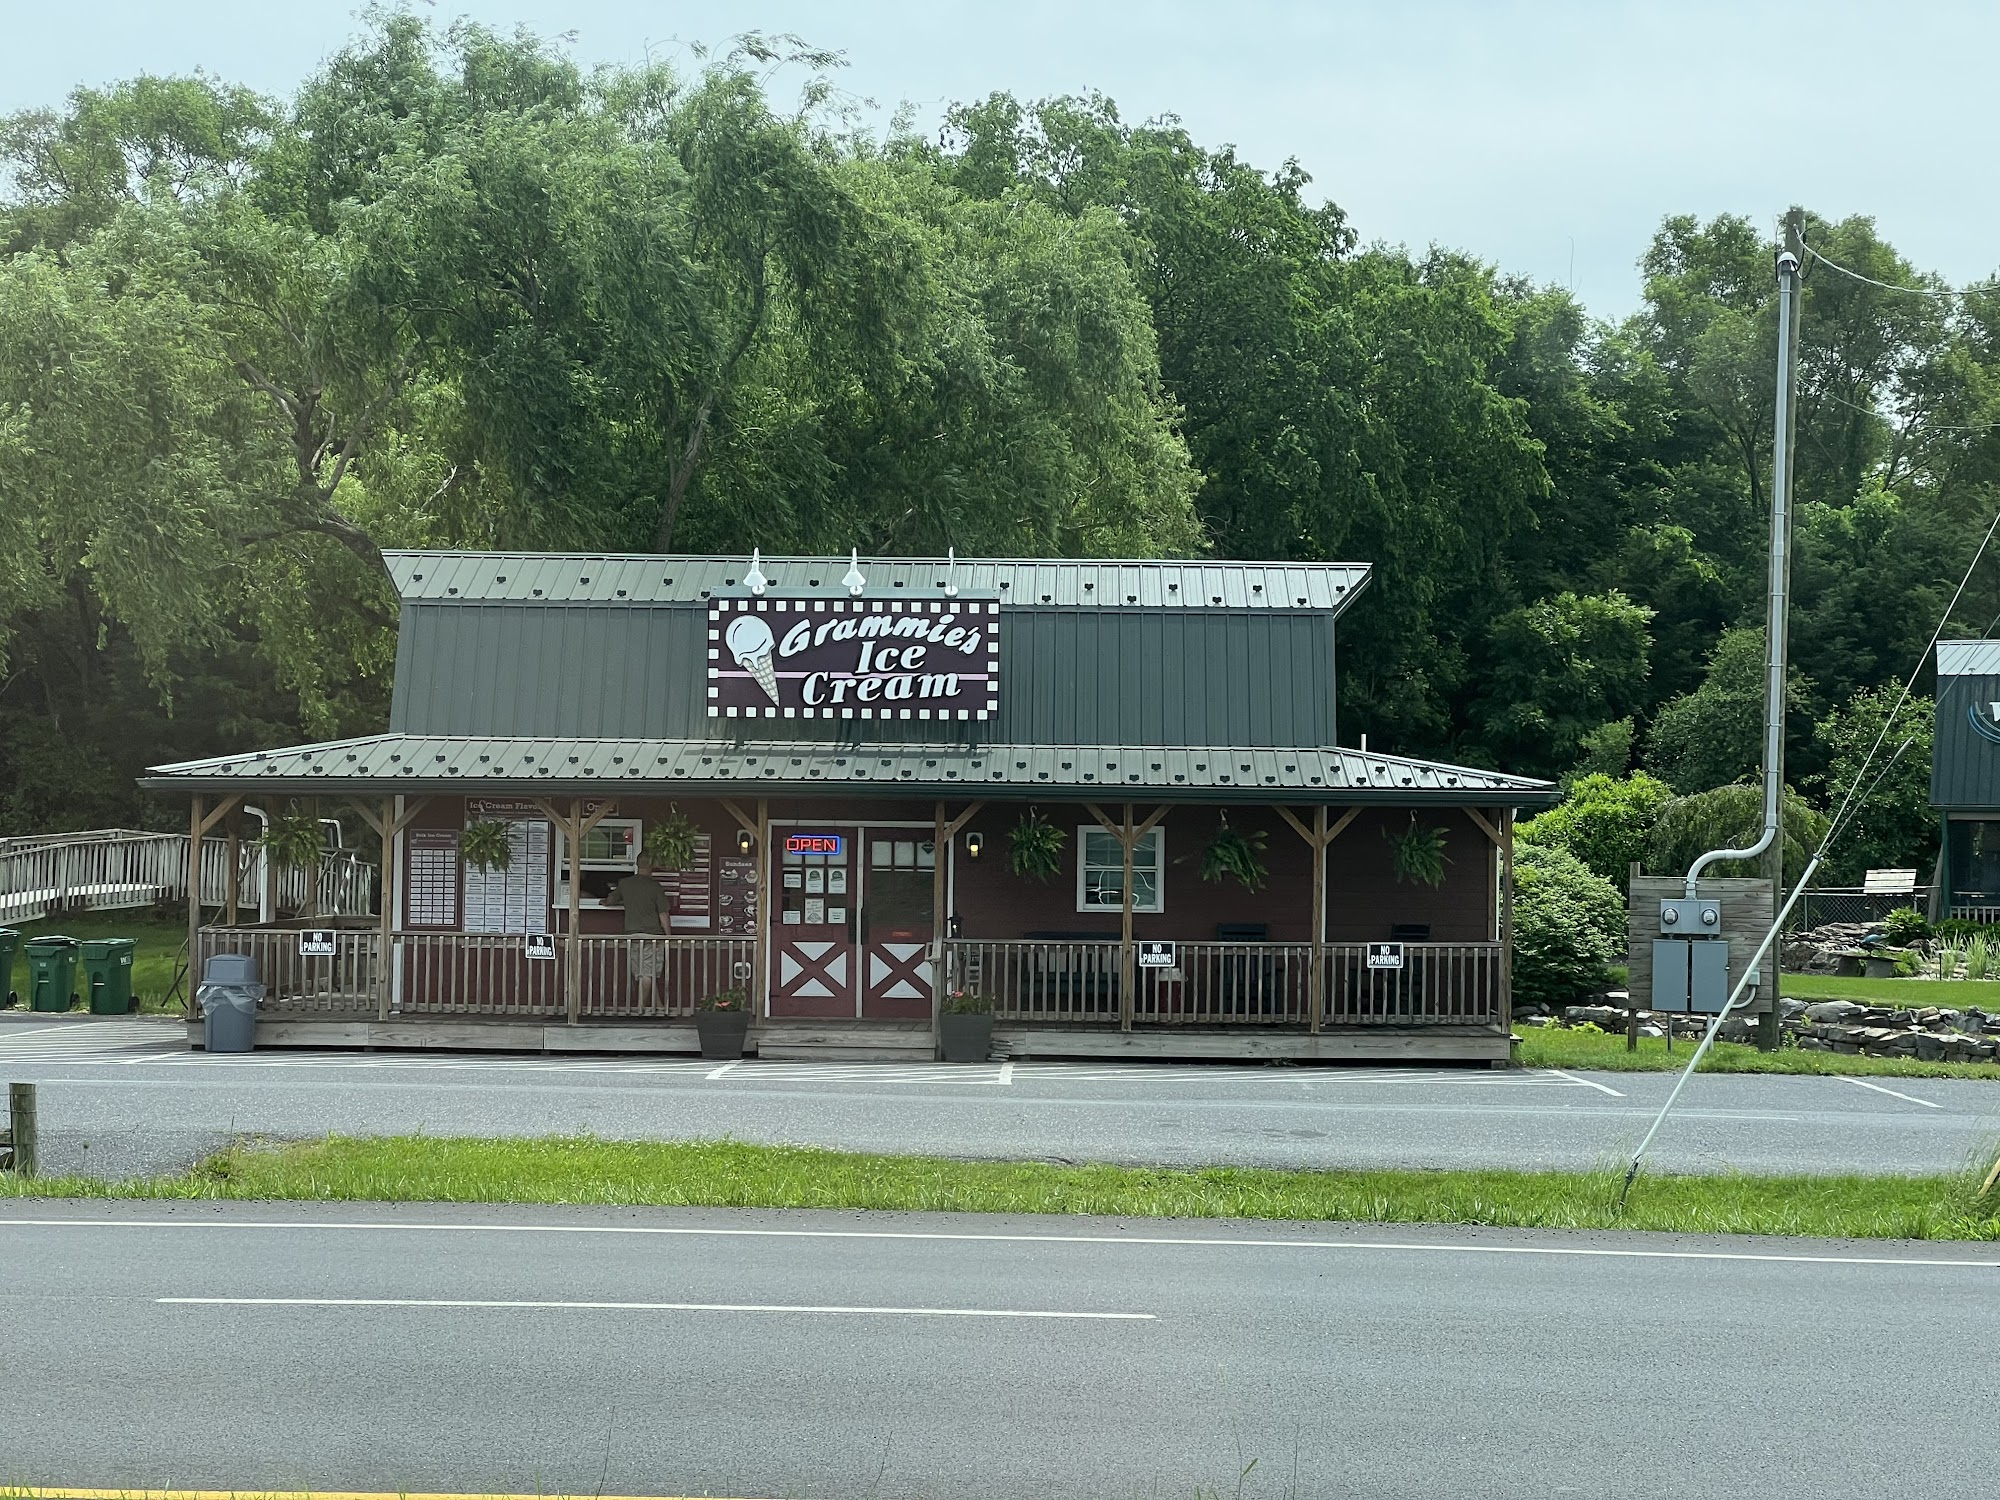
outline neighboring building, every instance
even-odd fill
[[[1513,812],[1556,800],[1549,783],[1336,746],[1335,621],[1369,581],[1365,565],[801,559],[398,553],[388,559],[403,598],[390,730],[382,735],[159,767],[146,784],[192,794],[196,829],[230,837],[241,805],[352,806],[382,837],[386,875],[382,919],[340,930],[334,956],[300,955],[295,927],[241,926],[237,902],[192,936],[194,953],[253,952],[270,987],[263,1038],[274,1041],[692,1051],[691,1008],[718,989],[749,989],[763,1056],[812,1050],[930,1055],[939,986],[992,998],[999,1042],[1014,1055],[1424,1056],[1507,1058]],[[628,937],[610,894],[651,838],[687,820],[695,837],[687,867],[658,875],[674,899],[670,937]],[[1204,853],[1225,826],[1262,846],[1263,889],[1201,878]],[[1048,879],[1012,873],[1013,832],[1028,818],[1063,836]],[[1442,840],[1442,883],[1398,878],[1395,841],[1413,833]],[[476,868],[460,855],[468,826],[491,823],[511,851],[504,868]]]
[[[2000,640],[1940,641],[1937,646],[1937,683],[1931,802],[1942,818],[1939,864],[1939,915],[1983,921],[2000,920]]]

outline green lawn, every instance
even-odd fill
[[[1813,974],[1785,973],[1782,977],[1782,996],[1804,1000],[1849,1000],[1872,1005],[1905,1008],[1941,1007],[1961,1010],[1973,1006],[1992,1012],[2000,1012],[2000,980],[1961,980],[1943,981],[1934,979],[1842,977]]]
[[[1619,1172],[1176,1170],[878,1155],[726,1142],[617,1143],[588,1137],[514,1140],[336,1137],[313,1143],[232,1147],[182,1175],[137,1182],[74,1178],[21,1182],[0,1174],[0,1195],[261,1200],[525,1203],[960,1212],[1389,1223],[1440,1223],[1562,1229],[1626,1229],[1908,1239],[2000,1239],[2000,1190],[1979,1198],[1977,1163],[1958,1175],[1931,1177],[1642,1177],[1622,1212],[1617,1205]]]
[[[133,988],[138,1010],[149,1011],[178,1010],[178,1006],[169,1006],[166,999],[178,967],[187,932],[185,917],[160,919],[147,908],[128,911],[78,913],[59,918],[8,924],[21,933],[23,942],[33,937],[59,934],[79,938],[129,937],[138,940],[134,960]],[[28,985],[25,955],[16,952],[11,988],[25,997]],[[77,1003],[82,1005],[83,985],[79,969]]]
[[[1702,1072],[1723,1072],[1873,1076],[1916,1078],[1971,1078],[2000,1080],[2000,1064],[1946,1063],[1783,1048],[1768,1054],[1751,1045],[1718,1041],[1703,1059]],[[1670,1055],[1664,1038],[1641,1038],[1637,1052],[1628,1051],[1624,1033],[1576,1029],[1518,1026],[1521,1042],[1514,1059],[1525,1067],[1627,1071],[1668,1071],[1683,1068],[1698,1042],[1677,1037]]]

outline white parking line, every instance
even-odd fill
[[[1918,1105],[1940,1110],[1943,1106],[1934,1102],[1918,1098],[1848,1075],[1836,1075],[1840,1081]]]
[[[741,1059],[727,1062],[705,1074],[706,1080],[713,1080],[722,1078],[741,1065]]]
[[[1011,1060],[1001,1065],[999,1076],[996,1081],[999,1086],[1011,1086],[1015,1065]]]
[[[826,1305],[716,1304],[685,1302],[626,1302],[523,1300],[166,1297],[155,1299],[157,1305],[255,1307],[662,1311],[1017,1319],[1110,1321],[1157,1321],[1156,1313],[1130,1312]]]
[[[1594,1089],[1616,1098],[1624,1098],[1626,1095],[1603,1084],[1577,1076],[1565,1070],[1559,1069],[1549,1069],[1548,1072],[1559,1078]]]

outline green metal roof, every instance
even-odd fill
[[[961,559],[860,559],[868,598],[939,597],[950,582],[965,595],[1025,606],[1342,611],[1368,582],[1370,567],[1359,563],[1276,563],[1113,560]],[[391,551],[384,558],[405,601],[479,600],[516,602],[694,604],[715,596],[742,595],[749,557]],[[844,598],[848,558],[765,557],[760,562],[771,592],[788,596]]]
[[[469,788],[600,794],[615,784],[654,794],[665,788],[699,787],[720,795],[756,786],[762,794],[814,794],[834,784],[881,796],[963,794],[977,787],[988,795],[1142,795],[1153,800],[1410,804],[1545,806],[1557,801],[1557,788],[1546,781],[1349,749],[1193,748],[765,742],[736,746],[717,740],[479,738],[382,735],[159,766],[142,784],[156,788],[242,790],[263,786],[279,792],[445,792]]]

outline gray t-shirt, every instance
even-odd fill
[[[625,933],[660,935],[666,926],[663,920],[671,910],[671,897],[653,876],[635,873],[620,880],[614,888],[611,900],[625,909]]]

